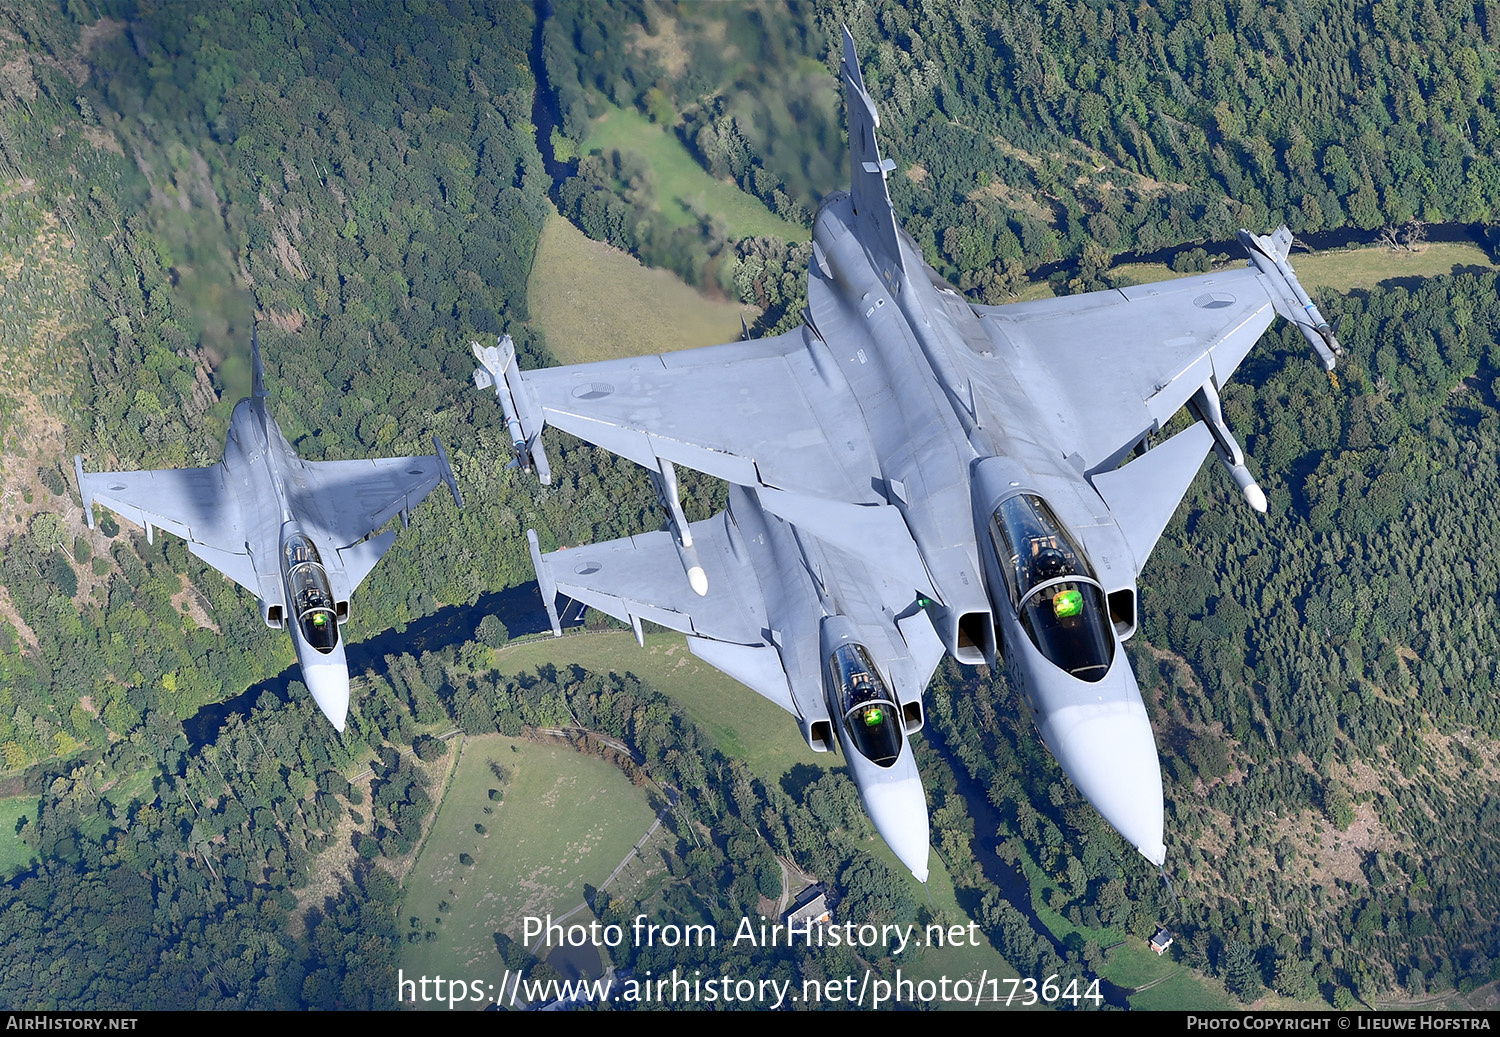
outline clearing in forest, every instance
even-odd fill
[[[720,181],[708,173],[670,131],[638,112],[613,107],[594,123],[589,136],[580,147],[581,154],[617,150],[639,154],[649,163],[655,178],[655,192],[662,215],[672,227],[693,225],[704,214],[723,220],[731,238],[763,236],[798,242],[810,238],[810,230],[774,215],[759,199],[743,191],[731,181]]]
[[[520,941],[524,916],[562,915],[584,902],[584,884],[597,887],[609,876],[651,826],[655,817],[645,789],[637,788],[613,765],[565,746],[489,735],[468,738],[419,856],[406,880],[406,897],[397,920],[405,942],[401,963],[406,975],[455,976],[499,986],[504,969],[494,938],[498,932]],[[583,911],[577,919],[587,924],[593,916]]]
[[[734,341],[741,337],[741,318],[752,324],[761,312],[756,306],[708,299],[668,270],[647,268],[628,253],[592,239],[555,212],[541,233],[528,285],[528,307],[534,322],[544,331],[549,350],[561,365],[657,353]]]

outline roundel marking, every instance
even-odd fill
[[[613,385],[606,383],[595,382],[576,387],[572,392],[573,397],[582,400],[596,400],[612,394],[615,390]]]

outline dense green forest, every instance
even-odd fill
[[[1493,223],[1500,200],[1496,43],[1500,12],[1494,5],[1430,0],[1406,9],[1341,0],[1281,6],[1223,0],[1126,4],[1024,0],[983,5],[960,1],[917,5],[848,3],[739,6],[727,13],[648,4],[561,4],[546,28],[546,71],[558,96],[562,133],[582,141],[588,118],[612,102],[670,122],[709,169],[734,179],[790,219],[846,183],[834,45],[841,22],[853,32],[890,152],[904,174],[891,177],[891,193],[905,226],[945,276],[999,303],[1029,268],[1065,257],[1078,263],[1086,281],[1116,251],[1148,251],[1194,239],[1231,240],[1236,228],[1289,224],[1295,232],[1402,225],[1412,220]]]
[[[493,23],[473,12],[354,21],[352,15],[250,6],[248,34],[230,17],[179,19],[162,14],[80,27],[23,4],[13,13],[14,45],[30,87],[15,98],[12,171],[35,186],[7,197],[10,231],[18,244],[64,218],[77,229],[66,255],[75,282],[57,287],[77,324],[75,357],[38,360],[61,371],[49,418],[66,428],[53,454],[33,453],[16,427],[7,485],[30,498],[0,567],[35,651],[21,654],[0,717],[0,749],[11,768],[129,733],[162,707],[175,718],[281,670],[290,659],[285,639],[263,630],[235,591],[170,540],[148,549],[110,523],[107,538],[82,531],[66,456],[81,451],[93,467],[165,467],[216,460],[234,396],[222,380],[243,372],[252,306],[260,314],[273,406],[286,434],[305,459],[425,452],[434,431],[449,441],[470,507],[461,513],[433,499],[358,594],[354,638],[527,579],[530,570],[513,536],[518,514],[558,541],[621,534],[650,520],[647,492],[599,493],[625,466],[596,459],[560,467],[570,481],[554,494],[506,477],[493,460],[504,441],[494,405],[472,390],[467,342],[508,329],[538,363],[547,355],[525,321],[525,279],[546,204],[546,183],[528,119],[533,85],[525,71],[530,9],[502,4]],[[26,323],[6,324],[16,357],[32,348]],[[193,597],[218,629],[205,629],[185,602]],[[287,53],[298,53],[303,74],[287,75]],[[144,653],[137,631],[150,622],[155,635]],[[325,44],[355,34],[362,50]]]
[[[355,641],[531,578],[520,529],[534,525],[549,548],[657,527],[651,488],[608,454],[558,439],[553,488],[511,474],[497,407],[470,384],[469,340],[508,331],[534,366],[550,356],[525,307],[531,256],[552,203],[592,235],[767,309],[760,331],[797,322],[808,246],[727,236],[710,212],[685,229],[660,218],[649,166],[629,152],[577,156],[592,116],[629,106],[668,126],[700,163],[798,223],[844,181],[835,41],[849,23],[882,117],[896,209],[932,264],[980,301],[1001,302],[1039,265],[1065,260],[1058,291],[1096,287],[1112,253],[1230,237],[1235,228],[1368,229],[1424,221],[1493,223],[1500,194],[1495,4],[1154,2],[709,5],[556,2],[541,18],[527,5],[409,0],[363,10],[267,0],[204,9],[121,0],[0,1],[0,499],[0,762],[10,791],[39,799],[21,832],[39,861],[0,888],[6,1004],[69,1007],[387,1006],[400,942],[400,876],[436,796],[425,765],[397,752],[440,730],[512,732],[570,717],[634,746],[656,780],[684,791],[674,906],[686,916],[738,918],[781,853],[831,880],[853,915],[907,920],[925,909],[856,845],[868,826],[842,774],[793,791],[759,785],[656,692],[630,676],[553,672],[510,683],[487,671],[481,644],[391,658],[361,682],[344,740],[335,740],[298,683],[191,747],[180,721],[285,670],[292,654],[243,595],[167,536],[153,544],[109,519],[84,529],[66,458],[79,451],[93,468],[210,464],[220,456],[229,407],[245,388],[250,321],[259,320],[276,417],[304,458],[420,453],[435,432],[448,443],[468,507],[430,499],[355,598]],[[1178,954],[1249,1002],[1263,990],[1333,1004],[1481,985],[1500,972],[1494,807],[1497,663],[1493,501],[1500,490],[1500,311],[1494,274],[1471,273],[1326,300],[1351,355],[1334,383],[1313,368],[1293,334],[1272,333],[1224,397],[1271,500],[1267,517],[1250,515],[1223,474],[1207,465],[1147,568],[1133,658],[1158,731],[1167,781],[1171,892],[1074,793],[995,675],[945,667],[929,695],[934,751],[922,751],[937,846],[973,918],[1022,975],[1097,974],[1098,942],[1057,942],[999,894],[980,861],[1015,861],[1041,874],[1048,906],[1089,933],[1138,933],[1163,920],[1179,930]],[[554,183],[532,125],[539,82],[559,125],[543,148],[578,160]],[[977,828],[958,773],[987,791],[1000,829]],[[780,976],[854,965],[789,956],[754,964]],[[369,795],[349,782],[370,766]]]
[[[258,317],[276,415],[304,458],[423,452],[433,431],[450,441],[469,508],[430,501],[356,597],[353,640],[528,578],[518,516],[555,538],[618,535],[649,520],[648,490],[603,491],[625,466],[590,456],[555,494],[507,477],[493,458],[504,442],[493,405],[471,390],[467,341],[508,329],[537,363],[546,353],[525,322],[525,283],[548,189],[530,124],[529,7],[391,9],[371,20],[346,11],[253,4],[182,18],[183,8],[3,6],[5,187],[0,208],[15,295],[0,335],[17,374],[5,387],[5,494],[19,516],[0,557],[7,613],[0,667],[0,754],[17,790],[42,793],[41,813],[21,831],[42,862],[10,892],[38,907],[75,910],[55,885],[82,883],[92,911],[113,896],[121,903],[86,922],[88,952],[74,950],[75,930],[41,915],[5,935],[7,961],[56,961],[69,981],[18,970],[9,1005],[379,1004],[362,974],[368,947],[393,945],[393,883],[368,904],[378,871],[340,866],[328,906],[317,908],[277,938],[341,812],[308,799],[308,789],[430,721],[370,701],[341,744],[331,740],[296,681],[251,802],[230,785],[199,799],[185,791],[227,743],[192,752],[178,721],[289,666],[289,643],[260,624],[252,603],[168,536],[151,545],[106,517],[95,534],[84,530],[65,458],[78,450],[95,466],[150,467],[209,463],[220,455],[233,390],[243,390],[250,319]],[[229,940],[265,927],[250,949],[312,964],[264,983],[250,955],[248,980],[199,959],[223,957],[219,926]],[[148,946],[179,965],[107,963],[151,932]],[[253,848],[216,873],[213,862],[243,835]],[[216,795],[228,813],[197,829],[184,812],[214,814]],[[324,960],[337,968],[326,982],[312,978]],[[327,942],[336,929],[364,951]]]

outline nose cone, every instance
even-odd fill
[[[1134,700],[1064,706],[1048,716],[1041,733],[1061,766],[1085,797],[1113,827],[1147,859],[1160,867],[1165,859],[1163,795],[1159,759],[1153,733],[1137,691]]]
[[[330,651],[322,652],[312,647],[304,637],[301,628],[294,619],[289,624],[293,645],[301,667],[304,682],[322,712],[340,733],[344,731],[349,701],[349,678],[344,646],[340,637]]]
[[[341,644],[328,658],[320,657],[315,661],[302,659],[303,678],[313,698],[323,713],[341,734],[345,726],[349,701],[349,677]]]
[[[909,743],[903,745],[897,760],[889,769],[879,767],[845,747],[848,760],[867,812],[877,831],[902,863],[909,868],[919,882],[926,883],[929,872],[929,822],[924,791]]]

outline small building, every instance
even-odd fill
[[[789,926],[805,928],[809,922],[820,925],[831,920],[831,913],[828,908],[826,892],[821,885],[816,883],[807,887],[799,893],[784,917],[784,922]]]
[[[1173,938],[1169,931],[1164,928],[1160,928],[1149,942],[1150,947],[1155,951],[1158,956],[1162,954],[1170,947],[1173,942]]]

